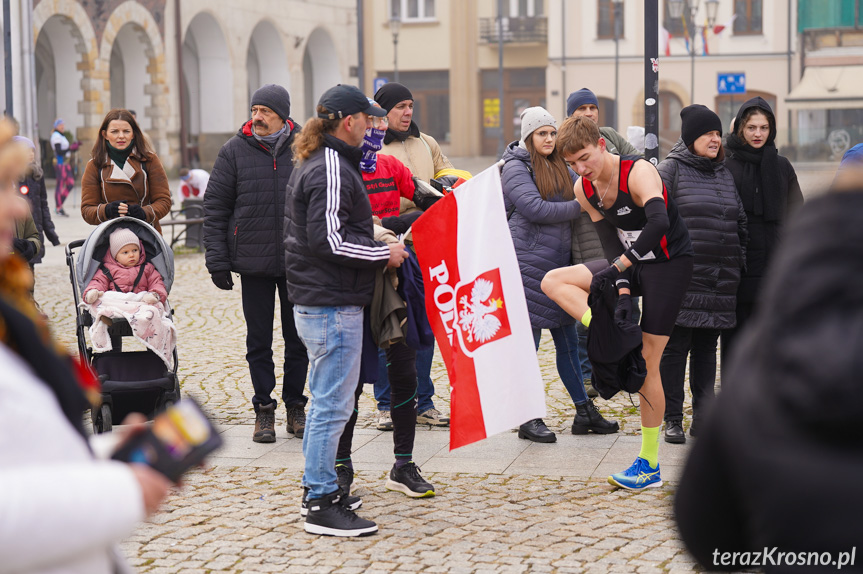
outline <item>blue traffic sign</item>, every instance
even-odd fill
[[[381,87],[387,83],[388,83],[388,78],[384,77],[378,77],[373,80],[373,93],[377,93],[377,92]]]
[[[746,86],[745,73],[731,74],[723,74],[718,74],[717,89],[719,94],[741,94],[746,92]]]

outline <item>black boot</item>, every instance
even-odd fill
[[[683,420],[667,420],[665,423],[665,435],[664,440],[669,443],[676,444],[682,444],[686,442],[686,436],[683,427]]]
[[[519,426],[518,438],[530,440],[534,442],[545,443],[551,443],[556,442],[556,435],[548,429],[543,420],[538,418],[529,421]]]
[[[609,421],[604,419],[592,401],[588,400],[585,404],[576,405],[576,413],[571,430],[572,434],[578,435],[587,434],[589,430],[599,434],[610,434],[619,432],[619,424],[615,421]]]

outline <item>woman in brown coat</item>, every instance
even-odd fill
[[[166,174],[160,161],[129,111],[124,109],[114,109],[109,112],[103,121],[97,140],[92,149],[92,158],[87,164],[82,181],[82,195],[81,210],[84,220],[93,225],[97,225],[107,220],[127,215],[143,220],[152,225],[161,233],[159,220],[169,213],[171,206],[171,195]]]

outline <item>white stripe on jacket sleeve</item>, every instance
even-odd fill
[[[330,148],[326,148],[325,152],[327,183],[326,191],[327,203],[325,218],[327,229],[327,240],[334,254],[346,257],[375,261],[389,258],[389,246],[368,246],[344,241],[339,232],[341,224],[338,218],[338,214],[340,207],[341,192],[340,161],[338,152]]]

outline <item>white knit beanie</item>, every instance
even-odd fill
[[[523,142],[537,129],[544,126],[551,126],[557,129],[557,124],[555,118],[545,109],[539,106],[526,108],[521,114],[521,141]]]
[[[126,228],[120,228],[111,233],[110,238],[110,254],[115,258],[120,249],[126,245],[133,244],[140,248],[140,239],[134,232]]]

